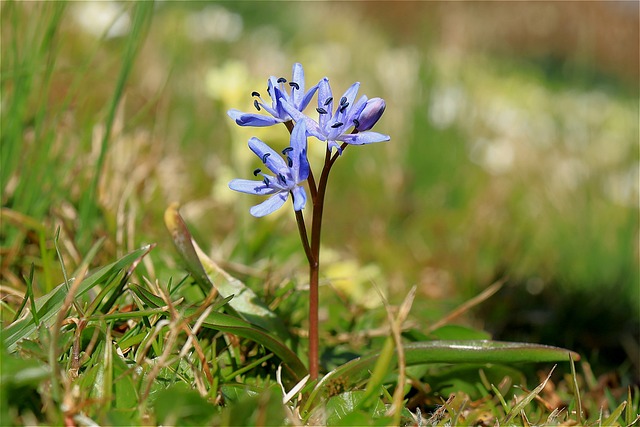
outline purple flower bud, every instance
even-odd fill
[[[382,98],[375,98],[369,99],[366,103],[364,108],[360,114],[356,119],[357,123],[356,129],[359,131],[366,131],[370,129],[375,125],[382,115],[386,107],[385,101]]]

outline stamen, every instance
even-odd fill
[[[259,103],[257,99],[255,99],[254,102],[254,106],[257,110],[258,111],[262,110],[261,109]]]
[[[286,177],[281,173],[279,173],[278,176],[279,180],[284,184],[282,185],[286,185]]]
[[[260,168],[256,168],[253,172],[253,175],[256,176],[261,172],[261,169]]]
[[[269,179],[265,176],[263,180],[264,184],[268,187],[269,187],[270,183]]]
[[[340,110],[339,108],[340,113],[344,113],[344,112],[349,105],[348,101],[347,103],[343,104],[340,108]]]
[[[347,103],[347,98],[343,96],[340,101],[340,105],[345,105],[343,104]]]
[[[353,119],[354,127],[356,130],[360,125],[359,120],[357,119]]]
[[[326,106],[333,101],[333,97],[329,97],[325,100],[324,105],[325,106]]]
[[[285,155],[289,152],[292,151],[293,151],[293,147],[289,146],[290,147],[287,147],[282,150],[282,154]]]
[[[293,162],[291,158],[287,156],[287,161],[288,167],[291,167],[289,168],[293,167]]]
[[[262,162],[266,164],[267,159],[271,154],[269,153],[265,153],[262,157]]]
[[[316,110],[319,114],[327,114],[327,112],[324,108],[320,107],[317,107]]]
[[[255,91],[254,90],[251,94],[252,97],[259,97],[261,96],[259,92]]]
[[[281,77],[277,79],[277,83],[285,83],[288,81],[283,77]]]
[[[334,123],[332,126],[331,124],[331,128],[337,128],[343,125],[343,123],[339,122]]]
[[[296,90],[299,90],[300,89],[299,84],[298,84],[295,82],[289,82],[288,84]]]

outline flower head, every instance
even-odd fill
[[[266,115],[253,113],[245,113],[235,109],[229,110],[227,114],[241,126],[253,126],[260,127],[269,126],[288,121],[292,119],[288,112],[284,109],[282,103],[287,102],[294,109],[299,112],[303,111],[308,105],[318,88],[317,83],[305,93],[305,82],[303,66],[299,63],[294,63],[292,73],[292,78],[289,82],[283,77],[278,78],[271,76],[268,81],[267,91],[272,100],[270,104],[266,103],[258,92],[251,92],[254,97],[254,106],[259,111],[264,110],[269,113],[271,117]],[[291,90],[287,93],[287,85]]]
[[[363,111],[366,112],[367,116],[371,115],[370,109],[374,108],[374,103],[370,104],[368,98],[363,95],[356,102],[356,98],[360,83],[356,82],[348,89],[340,99],[336,101],[333,97],[328,78],[323,78],[318,85],[318,106],[316,110],[320,116],[318,122],[311,119],[296,109],[295,106],[283,99],[282,107],[296,122],[303,121],[307,122],[307,133],[327,143],[330,150],[335,146],[340,152],[340,146],[339,142],[357,145],[367,144],[377,142],[388,141],[391,137],[380,133],[368,131],[378,119],[374,121],[367,119],[367,127],[364,132],[360,132],[359,126]],[[384,106],[380,109],[378,104],[377,112],[380,117],[384,110]],[[354,132],[347,133],[350,128]],[[336,105],[335,112],[333,106]]]
[[[250,209],[250,213],[257,218],[270,214],[282,206],[287,201],[290,192],[292,194],[294,210],[299,211],[304,208],[306,201],[306,192],[299,184],[308,178],[310,169],[307,157],[307,139],[305,121],[296,124],[291,134],[290,145],[281,152],[286,155],[286,161],[279,154],[259,139],[254,137],[249,140],[249,147],[261,160],[264,164],[274,175],[264,173],[259,169],[254,169],[254,175],[264,177],[261,181],[241,179],[235,179],[229,182],[229,188],[236,191],[256,195],[272,195],[268,199]]]

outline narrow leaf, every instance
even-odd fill
[[[76,294],[78,298],[96,286],[103,285],[105,280],[128,266],[138,259],[146,255],[150,249],[150,246],[146,246],[124,256],[119,260],[96,271],[85,278],[80,285]],[[61,284],[42,297],[36,299],[35,304],[40,323],[49,327],[54,323],[59,310],[60,310],[65,299],[67,291],[65,284]],[[23,339],[31,337],[35,334],[37,327],[34,321],[33,314],[29,311],[25,316],[8,326],[3,332],[3,339],[5,344],[10,352],[15,351],[17,342]]]

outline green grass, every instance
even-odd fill
[[[634,361],[638,330],[637,87],[603,73],[590,63],[466,52],[464,56],[447,55],[430,32],[367,18],[353,22],[364,6],[358,4],[290,3],[107,3],[129,22],[123,34],[80,21],[96,3],[2,2],[0,31],[1,49],[1,311],[2,331],[0,425],[262,425],[270,423],[353,425],[634,425],[639,415],[638,368]],[[292,216],[285,213],[258,221],[248,215],[249,200],[226,189],[228,179],[247,175],[255,166],[245,141],[253,134],[275,145],[285,144],[279,129],[238,129],[224,114],[230,108],[251,109],[251,90],[262,90],[267,74],[287,75],[294,60],[303,62],[309,82],[327,75],[337,93],[358,79],[366,95],[384,97],[388,108],[377,129],[393,136],[388,144],[349,148],[333,169],[325,214],[321,307],[323,380],[306,383],[306,264]],[[490,337],[555,345],[577,351],[583,357],[572,365],[565,350],[478,343]],[[165,223],[165,210],[177,200],[189,230]],[[502,277],[507,279],[495,294],[461,310],[456,309]],[[183,244],[191,233],[205,253],[196,254]],[[198,27],[203,15],[218,21]],[[390,301],[388,312],[375,287]],[[468,354],[455,345],[465,339]],[[283,398],[297,384],[300,392]],[[421,35],[409,43],[406,34]]]

